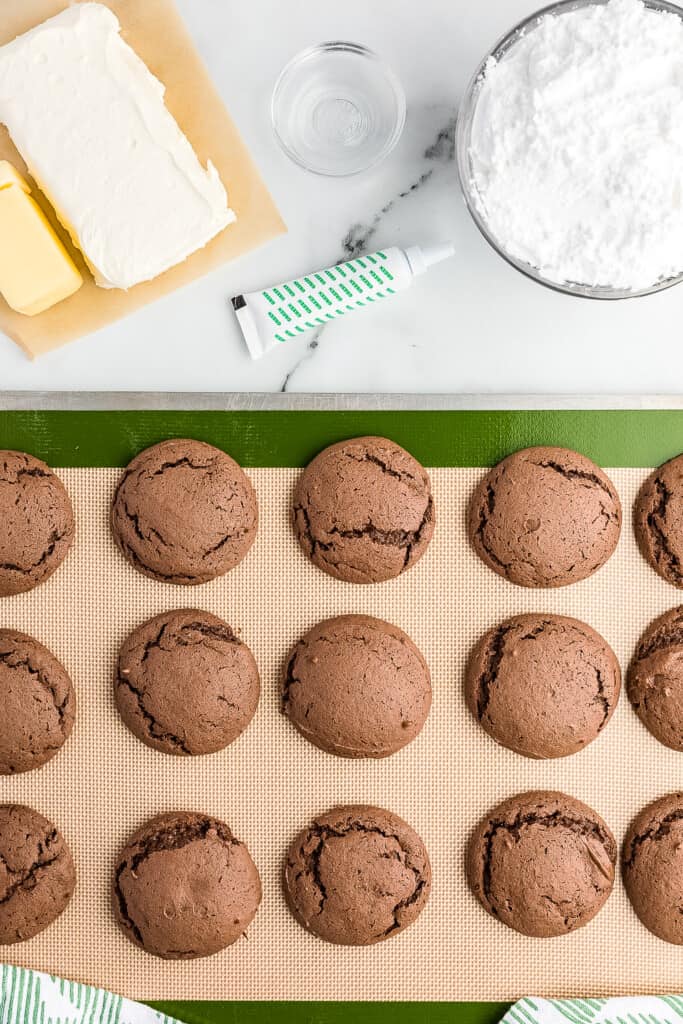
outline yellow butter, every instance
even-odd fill
[[[28,184],[8,161],[0,161],[0,292],[10,307],[21,314],[32,316],[42,312],[76,292],[84,282],[81,275],[40,208],[31,196]]]
[[[17,185],[23,192],[30,193],[30,188],[25,180],[13,166],[7,161],[0,161],[0,189],[4,188],[11,185]]]

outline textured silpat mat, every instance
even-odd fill
[[[637,552],[630,521],[633,499],[648,470],[683,449],[683,412],[73,412],[0,412],[0,446],[31,451],[57,469],[74,501],[78,530],[74,551],[46,586],[0,602],[0,625],[28,631],[54,650],[73,676],[80,706],[73,736],[63,751],[39,772],[0,780],[0,800],[26,802],[55,821],[73,848],[79,876],[76,894],[65,914],[43,935],[1,951],[1,959],[157,1003],[167,1013],[193,1020],[337,1019],[349,999],[360,1017],[410,1017],[416,1001],[428,1002],[430,1018],[488,1023],[501,1008],[459,1000],[509,1001],[523,995],[562,997],[666,992],[681,989],[681,953],[644,930],[629,907],[620,881],[604,909],[590,925],[561,939],[535,940],[511,932],[485,914],[464,883],[463,854],[468,835],[483,813],[502,798],[528,788],[562,789],[596,808],[621,842],[630,819],[647,802],[682,785],[683,759],[653,740],[623,698],[604,734],[582,753],[554,762],[531,762],[499,747],[470,719],[462,695],[463,665],[473,643],[486,628],[514,612],[537,610],[575,615],[601,632],[614,648],[624,669],[645,624],[680,600],[679,593],[654,574]],[[223,818],[248,845],[261,872],[265,898],[247,937],[212,959],[163,963],[134,947],[117,931],[110,908],[110,881],[116,853],[133,828],[160,810],[197,809]],[[435,704],[425,730],[412,745],[386,761],[349,763],[324,754],[306,742],[278,712],[278,672],[291,643],[320,618],[349,611],[372,614],[392,621],[411,634],[431,665]],[[506,583],[480,563],[467,544],[465,518],[468,496],[486,468],[519,447],[535,443],[562,444],[584,452],[606,468],[621,495],[626,519],[618,551],[592,579],[557,591],[526,591]],[[226,577],[194,589],[165,585],[140,576],[119,556],[108,530],[109,503],[121,468],[143,447],[170,436],[191,436],[223,447],[245,467],[258,493],[261,515],[259,537],[245,561]],[[130,629],[157,612],[189,604],[227,618],[253,649],[262,674],[262,699],[253,723],[235,744],[218,754],[196,759],[176,759],[146,748],[123,727],[113,706],[112,677],[117,647]],[[331,579],[307,563],[288,527],[288,501],[297,472],[323,445],[367,432],[387,435],[405,446],[431,470],[438,523],[426,556],[398,581],[357,588]],[[328,946],[300,928],[285,908],[280,881],[283,856],[293,835],[315,814],[339,802],[374,802],[403,816],[423,836],[433,862],[432,900],[414,926],[387,942],[361,949]],[[211,1005],[187,1000],[226,1000]]]

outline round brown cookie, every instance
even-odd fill
[[[251,721],[258,703],[260,691],[259,673],[252,652],[222,619],[203,611],[186,609],[164,613],[149,620],[132,632],[124,642],[119,655],[115,680],[115,698],[123,720],[135,735],[150,747],[173,754],[196,755],[218,751],[234,741]]]
[[[0,804],[0,945],[7,945],[30,939],[49,926],[66,909],[75,888],[76,876],[72,855],[61,834],[50,821],[29,807],[13,804]]]
[[[683,915],[680,910],[683,905],[683,793],[673,793],[650,803],[636,816],[627,833],[622,850],[622,876],[629,899],[639,919],[655,935],[670,943],[683,944]]]
[[[168,440],[143,451],[129,464],[118,485],[112,505],[111,521],[114,538],[128,561],[143,574],[162,581],[188,585],[204,583],[229,571],[245,557],[256,536],[258,521],[257,499],[251,483],[236,462],[224,452],[210,445],[194,440]]]
[[[378,437],[361,437],[329,446],[315,457],[299,478],[293,495],[292,516],[294,530],[303,550],[313,563],[333,577],[353,583],[375,583],[394,578],[413,565],[425,552],[434,531],[434,510],[429,476],[422,466],[407,452],[392,441]]]
[[[562,935],[586,925],[600,910],[613,889],[617,850],[614,837],[601,818],[587,805],[560,792],[532,791],[509,798],[497,806],[482,820],[470,840],[467,858],[467,874],[471,889],[487,912],[514,930],[530,936],[547,937]]]
[[[627,680],[629,700],[643,723],[660,742],[675,750],[683,750],[683,606],[679,606],[662,615],[650,624],[641,639],[629,667]]]
[[[62,482],[44,462],[26,453],[3,450],[0,454],[0,597],[26,592],[45,582],[63,562],[73,541],[75,531],[73,507]]]
[[[495,466],[478,485],[470,501],[468,531],[472,545],[482,560],[498,574],[518,585],[541,588],[565,586],[588,577],[603,565],[613,553],[620,535],[622,516],[620,500],[614,487],[604,472],[585,456],[566,449],[553,447],[533,447],[516,452]]]
[[[245,845],[235,838],[226,823],[209,816],[191,812],[173,812],[159,815],[146,823],[132,835],[119,857],[115,871],[113,894],[114,912],[119,925],[130,940],[150,953],[165,959],[191,959],[211,955],[230,945],[243,935],[257,912],[262,894],[259,874]]]
[[[290,845],[284,869],[284,888],[289,907],[299,923],[319,937],[335,944],[361,946],[377,943],[402,931],[414,922],[428,901],[431,885],[431,868],[427,852],[421,839],[407,823],[393,813],[372,806],[352,805],[336,808],[316,818]]]
[[[373,617],[361,615],[346,615],[327,620],[313,627],[294,647],[285,666],[282,682],[282,709],[306,739],[327,752],[349,758],[383,758],[400,750],[419,735],[429,713],[432,695],[429,669],[421,653],[409,637],[397,627]]]
[[[0,731],[0,774],[7,775],[29,771],[43,765],[57,753],[70,735],[75,718],[76,702],[72,683],[65,669],[50,651],[31,636],[10,629],[0,629],[0,705],[2,709],[3,727]]]
[[[497,742],[527,757],[554,758],[572,754],[593,741],[610,719],[618,700],[621,686],[621,673],[616,657],[606,641],[585,623],[565,616],[538,613],[513,616],[484,634],[472,652],[467,666],[465,683],[467,703],[473,715]]]
[[[647,479],[640,489],[634,508],[634,525],[639,548],[644,557],[660,576],[676,587],[683,587],[683,455],[679,455],[655,470]]]

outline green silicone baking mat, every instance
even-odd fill
[[[633,915],[619,882],[605,908],[589,926],[561,939],[532,940],[511,932],[484,914],[465,886],[462,855],[469,830],[491,804],[528,787],[561,789],[593,805],[621,840],[632,815],[650,800],[682,785],[683,761],[647,735],[623,697],[609,726],[596,742],[576,756],[556,762],[530,762],[498,747],[469,718],[462,696],[462,669],[469,650],[482,631],[510,613],[537,610],[575,615],[601,631],[625,666],[643,628],[654,616],[678,603],[678,593],[652,572],[637,552],[629,519],[634,497],[648,470],[683,450],[683,410],[493,411],[34,411],[0,411],[0,447],[31,451],[57,469],[75,501],[78,541],[63,567],[44,587],[0,603],[0,624],[32,632],[62,659],[73,676],[80,704],[76,727],[67,747],[40,772],[0,780],[0,799],[28,802],[60,825],[73,849],[79,872],[78,891],[66,913],[44,934],[4,952],[11,961],[149,1000],[187,1021],[340,1021],[352,1012],[359,1020],[489,1023],[518,995],[596,996],[680,989],[680,952],[649,935]],[[196,809],[222,816],[248,845],[263,877],[264,902],[247,938],[212,959],[172,963],[158,961],[129,944],[114,926],[109,904],[109,882],[116,851],[130,831],[154,812],[174,808]],[[421,737],[395,757],[374,763],[340,761],[308,745],[278,713],[278,671],[291,643],[318,619],[345,612],[369,613],[393,621],[414,637],[432,667],[435,706]],[[519,590],[486,569],[469,549],[464,525],[468,496],[488,465],[529,444],[559,444],[582,451],[608,470],[625,504],[624,528],[618,550],[605,568],[587,581],[555,591]],[[226,617],[252,647],[262,672],[262,700],[253,724],[232,747],[208,758],[174,759],[142,746],[121,724],[114,710],[111,680],[118,645],[129,630],[153,613],[190,604]],[[174,435],[203,439],[226,450],[244,466],[256,487],[261,511],[259,538],[246,560],[226,577],[198,588],[171,587],[139,576],[119,555],[108,533],[108,506],[120,470],[139,450]],[[435,538],[422,562],[398,579],[375,587],[352,587],[326,577],[307,562],[288,529],[288,500],[299,469],[326,444],[362,434],[384,434],[406,447],[431,470],[437,516]],[[287,912],[280,889],[280,866],[290,838],[314,815],[338,802],[375,802],[404,816],[424,838],[433,861],[433,898],[416,925],[391,940],[363,950],[329,946],[303,931]]]

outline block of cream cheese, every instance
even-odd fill
[[[164,103],[164,87],[120,36],[120,25],[114,13],[101,3],[77,3],[0,48],[0,121],[4,123],[36,182],[47,196],[102,287],[126,289],[157,276],[202,247],[234,220],[223,184],[210,161],[205,169]]]
[[[76,292],[82,286],[82,277],[42,211],[31,196],[28,184],[7,161],[0,161],[0,292],[10,307],[21,314],[32,316],[42,312]]]

